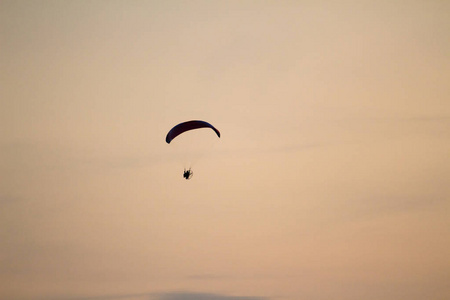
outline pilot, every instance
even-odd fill
[[[193,175],[193,171],[192,173],[191,169],[186,170],[185,168],[183,175],[183,176],[186,180],[190,179]]]

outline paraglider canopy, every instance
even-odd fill
[[[211,128],[217,135],[220,139],[220,132],[214,126],[207,122],[199,120],[191,120],[193,121],[189,121],[181,123],[173,127],[168,133],[166,137],[166,142],[170,144],[170,143],[174,138],[183,133],[187,131],[188,131],[201,128]]]
[[[190,120],[192,121],[187,121],[179,124],[175,126],[167,133],[166,137],[166,141],[169,145],[173,139],[182,134],[189,131],[201,128],[209,128],[214,131],[216,135],[220,138],[220,132],[214,126],[207,122],[199,120]],[[192,158],[189,159],[188,169],[186,169],[186,162],[185,164],[185,168],[183,173],[183,177],[187,180],[191,179],[193,175],[191,168],[192,164]],[[183,146],[184,153],[188,147],[192,145],[190,143],[187,147]],[[191,134],[185,135],[188,137],[196,136]],[[195,153],[196,152],[190,152],[198,155],[199,152]],[[198,143],[193,144],[195,147]],[[183,137],[179,139],[183,141]],[[202,144],[201,140],[198,144],[201,144]]]

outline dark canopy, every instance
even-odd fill
[[[220,132],[213,126],[211,124],[204,121],[198,120],[191,120],[193,121],[189,121],[181,123],[172,128],[168,133],[166,137],[166,142],[169,143],[177,136],[187,131],[202,128],[211,128],[217,135],[220,139]]]

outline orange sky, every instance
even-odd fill
[[[387,299],[449,299],[450,190],[450,1],[6,1],[0,3],[0,299],[91,299],[216,300]],[[192,143],[188,138],[169,145],[163,140],[170,127],[190,119],[207,120],[222,132],[220,140],[205,129],[199,130]],[[194,150],[193,179],[186,182],[181,174]]]

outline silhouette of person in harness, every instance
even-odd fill
[[[191,169],[186,170],[185,168],[184,170],[183,177],[187,180],[191,179],[193,175],[193,171],[192,173]]]

